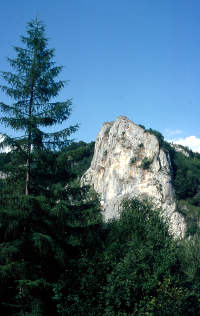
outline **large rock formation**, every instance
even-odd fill
[[[108,122],[104,123],[98,135],[95,146],[94,156],[90,167],[83,177],[83,182],[92,185],[96,192],[100,193],[102,207],[104,211],[105,220],[118,216],[118,211],[120,202],[125,196],[130,197],[147,197],[151,198],[155,206],[163,209],[163,214],[170,220],[170,230],[176,237],[181,238],[184,236],[185,228],[185,223],[183,218],[180,214],[176,212],[176,206],[174,192],[171,182],[171,170],[170,159],[168,155],[160,146],[157,137],[149,133],[143,128],[135,124],[126,117],[120,115],[115,122]]]

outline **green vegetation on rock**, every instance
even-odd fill
[[[152,164],[153,161],[154,160],[146,157],[144,157],[141,163],[141,168],[145,170],[148,170],[149,169],[151,164]]]

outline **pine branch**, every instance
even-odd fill
[[[50,148],[56,149],[57,148],[62,148],[62,147],[67,145],[70,143],[69,138],[70,135],[78,130],[79,126],[77,123],[76,125],[72,126],[71,126],[68,128],[66,128],[61,131],[56,132],[52,133],[43,133],[43,141],[46,146]]]
[[[17,115],[26,116],[27,114],[26,112],[19,108],[23,106],[24,106],[25,102],[23,100],[23,104],[22,106],[22,101],[21,103],[20,101],[16,103],[12,106],[6,104],[2,102],[0,102],[0,107],[2,111],[3,112],[7,113],[9,116],[9,114],[12,115]]]
[[[26,142],[26,140],[25,139],[20,137],[16,138],[9,137],[8,135],[4,134],[2,134],[3,141],[1,142],[0,143],[0,148],[5,149],[3,148],[7,148],[6,147],[11,149],[12,150],[19,150],[25,158],[27,156],[26,151],[27,150],[24,150]]]

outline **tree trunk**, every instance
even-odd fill
[[[30,160],[31,146],[30,142],[31,138],[31,133],[30,135],[30,140],[28,140],[28,147],[27,160],[26,169],[27,167],[26,174],[26,180],[25,195],[27,195],[27,197],[30,193],[30,167],[31,163]],[[29,139],[29,136],[28,137]]]
[[[29,106],[29,114],[28,119],[29,117],[28,135],[28,144],[27,153],[26,176],[25,194],[27,197],[30,193],[30,181],[31,163],[31,136],[32,128],[30,120],[31,118],[32,113],[33,97],[33,91],[34,81],[33,79],[32,85],[32,89],[30,101]]]
[[[28,130],[28,141],[27,156],[26,177],[25,194],[27,197],[30,193],[30,186],[31,160],[31,142],[32,126],[31,119],[33,103],[34,95],[35,73],[34,75],[34,73],[36,58],[36,50],[38,49],[35,49],[34,54],[31,72],[32,72],[32,78],[31,89],[31,93],[29,105],[29,112],[28,117],[29,121]]]

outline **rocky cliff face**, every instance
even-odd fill
[[[155,206],[163,208],[163,214],[170,220],[170,230],[176,237],[181,238],[184,236],[185,228],[185,223],[183,217],[175,211],[176,207],[173,188],[171,182],[171,175],[170,158],[160,147],[157,137],[147,132],[141,127],[135,124],[126,117],[120,115],[115,122],[108,122],[104,123],[98,135],[95,146],[95,153],[90,167],[83,177],[83,182],[92,185],[96,192],[100,193],[102,207],[104,211],[105,220],[118,216],[118,211],[121,200],[125,197],[147,197],[151,198]]]

